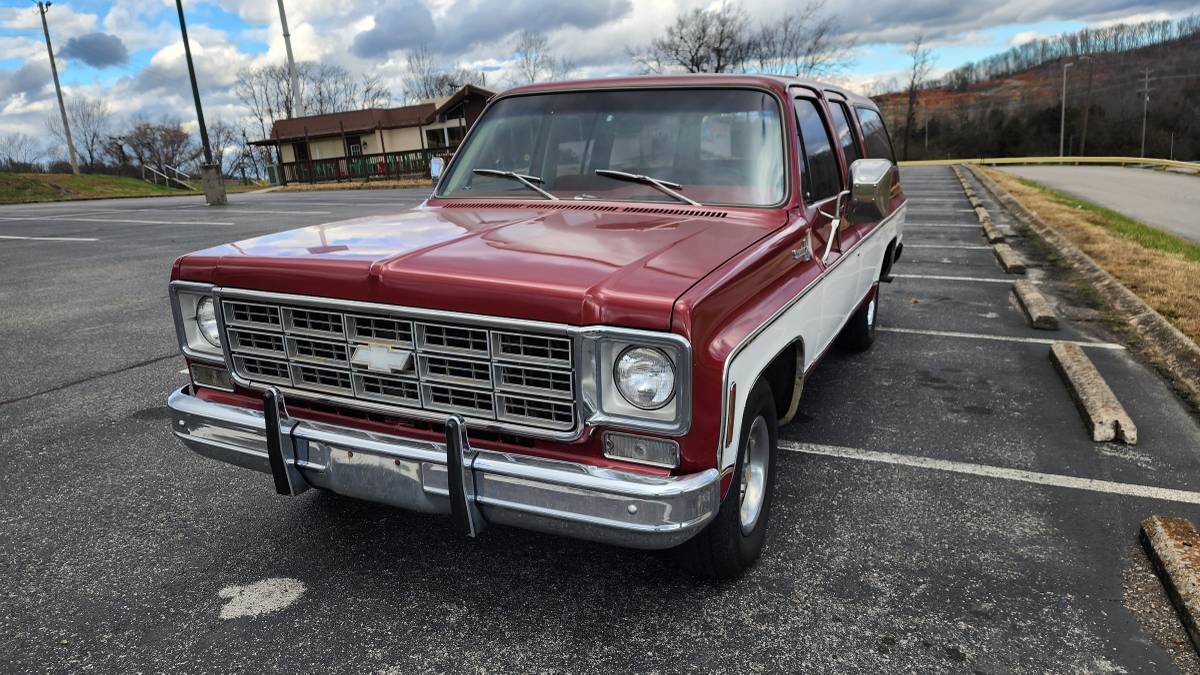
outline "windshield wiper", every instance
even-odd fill
[[[489,169],[473,169],[473,173],[480,175],[485,175],[505,178],[517,181],[529,188],[537,192],[548,200],[558,200],[560,199],[540,187],[535,183],[542,183],[543,179],[536,176],[521,174],[512,171],[508,171]]]
[[[648,176],[607,169],[597,169],[594,174],[606,177],[649,185],[670,196],[693,206],[703,206],[700,203],[676,191],[682,189],[682,185],[675,183],[658,179]]]

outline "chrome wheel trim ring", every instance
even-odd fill
[[[873,328],[875,324],[876,314],[876,306],[877,298],[873,296],[867,307],[867,312],[866,319],[868,327]]]
[[[764,504],[770,453],[770,435],[768,426],[764,417],[760,415],[753,422],[750,428],[742,463],[739,496],[739,519],[743,535],[748,535],[754,531]]]

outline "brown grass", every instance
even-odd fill
[[[1057,193],[999,170],[984,168],[987,174],[1046,223],[1054,228],[1194,341],[1200,342],[1200,260],[1196,259],[1194,244],[1161,233],[1151,227],[1080,200]],[[1154,233],[1147,237],[1146,229]]]
[[[324,191],[333,190],[383,189],[396,188],[425,187],[432,189],[433,185],[431,179],[395,179],[391,180],[356,181],[352,182],[295,183],[282,187],[277,191],[282,192]]]

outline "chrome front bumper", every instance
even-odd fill
[[[311,486],[353,497],[419,511],[450,514],[462,531],[473,536],[491,522],[636,548],[659,549],[678,545],[697,533],[715,514],[719,506],[719,477],[715,468],[680,477],[653,476],[575,463],[469,448],[465,428],[455,417],[447,420],[448,435],[446,444],[374,433],[288,417],[281,400],[273,407],[269,393],[266,412],[201,400],[184,387],[169,396],[173,433],[188,447],[201,455],[273,475],[277,492],[294,495]]]

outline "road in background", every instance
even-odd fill
[[[1200,177],[1176,173],[1115,166],[1040,166],[1010,166],[998,167],[1003,170],[1123,214],[1129,217],[1200,243]]]
[[[1182,629],[1136,543],[1139,520],[1154,513],[1200,519],[1200,506],[1136,486],[1178,489],[1200,501],[1200,428],[1158,376],[1088,322],[1072,320],[1063,302],[1064,330],[1052,333],[1029,328],[950,168],[904,169],[909,206],[904,255],[882,292],[878,341],[865,355],[832,350],[809,377],[795,422],[783,428],[766,551],[745,577],[722,585],[695,582],[664,556],[495,526],[476,539],[456,537],[449,519],[311,491],[295,499],[275,496],[269,476],[214,462],[184,449],[172,436],[166,396],[186,381],[167,306],[167,278],[173,258],[196,249],[299,225],[391,212],[419,204],[423,191],[234,195],[228,208],[205,208],[196,200],[131,200],[0,208],[0,235],[41,239],[0,239],[0,652],[4,672],[664,672],[1171,672],[1178,664],[1163,645],[1175,643],[1196,664]],[[1092,443],[1048,357],[1047,337],[1081,341],[1140,427],[1139,447]],[[1046,293],[1069,287],[1033,270]],[[1148,631],[1139,611],[1175,632]]]

